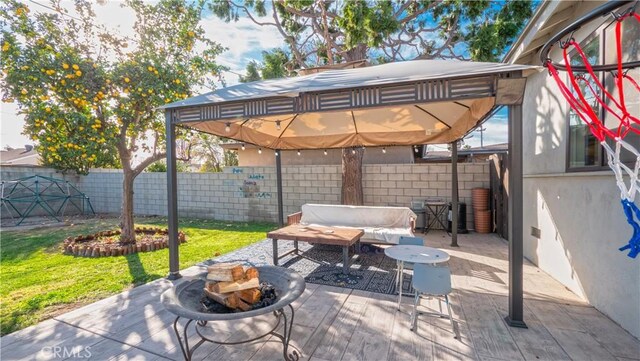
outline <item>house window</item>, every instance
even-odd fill
[[[569,110],[568,165],[568,170],[584,170],[602,166],[602,149],[596,137],[592,135],[589,128],[573,110]],[[601,46],[600,41],[600,36],[594,36],[581,46],[590,64],[595,64],[599,63]],[[593,109],[600,114],[600,108],[595,97],[600,95],[598,94],[594,95],[588,88],[587,82],[580,82],[581,91],[587,101],[593,105]],[[572,65],[583,65],[582,59],[578,54],[574,52],[571,57],[571,61]],[[590,78],[588,74],[585,75],[591,84],[594,80]],[[597,89],[597,86],[592,86],[593,89]]]
[[[586,171],[598,169],[606,165],[606,155],[598,140],[592,135],[588,127],[573,110],[569,110],[568,124],[568,148],[567,171]],[[617,42],[615,34],[616,21],[604,25],[592,34],[581,46],[590,64],[617,64],[616,50]],[[640,22],[629,19],[622,22],[621,44],[623,62],[636,61],[640,60]],[[601,93],[593,94],[586,82],[581,82],[581,91],[587,101],[593,104],[593,108],[609,129],[617,130],[620,121],[607,111],[603,111],[597,102],[596,96],[600,97]],[[626,84],[624,97],[627,110],[636,117],[640,117],[640,95],[630,84]],[[595,74],[604,85],[609,93],[613,94],[615,99],[619,99],[618,90],[615,86],[613,75],[609,72]],[[640,150],[640,127],[636,125],[637,132],[631,131],[625,136],[624,140],[635,148]],[[636,160],[636,155],[623,149],[620,160],[632,166]],[[573,65],[582,65],[582,58],[574,51],[570,58]],[[628,70],[628,75],[635,79],[640,79],[640,68]],[[615,150],[614,140],[607,139],[609,146]],[[598,87],[592,83],[592,88],[599,91]],[[586,74],[588,80],[593,83],[588,74]]]

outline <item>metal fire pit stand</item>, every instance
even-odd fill
[[[276,290],[277,299],[275,303],[266,307],[245,312],[223,313],[216,313],[200,312],[200,301],[205,283],[206,273],[196,278],[187,280],[164,292],[161,298],[163,304],[168,311],[177,315],[173,324],[173,328],[185,360],[190,361],[195,351],[205,342],[209,342],[221,345],[235,345],[252,342],[270,335],[278,338],[283,343],[283,358],[287,361],[297,361],[301,355],[295,350],[289,352],[289,345],[291,337],[295,312],[291,305],[303,292],[306,286],[303,277],[294,271],[285,268],[269,266],[257,267],[260,274],[260,281],[272,284]],[[275,318],[275,326],[265,333],[247,340],[231,342],[214,340],[204,335],[201,331],[209,322],[220,321],[232,321],[264,315],[271,313]],[[189,346],[188,329],[195,320],[194,328],[200,339],[193,346]],[[186,323],[180,331],[179,320],[182,318],[187,319]],[[276,331],[282,323],[284,327],[282,334]],[[285,312],[285,308],[289,309],[289,315]]]
[[[211,339],[203,335],[198,327],[205,327],[209,321],[188,319],[182,331],[182,338],[178,323],[180,316],[175,319],[173,327],[183,355],[186,361],[190,361],[195,350],[205,342],[209,342],[221,345],[235,345],[249,343],[270,335],[277,337],[283,344],[283,359],[289,361],[297,361],[301,355],[295,350],[288,354],[288,349],[291,336],[294,317],[294,308],[289,304],[288,306],[291,314],[289,319],[283,309],[279,309],[273,312],[274,317],[276,317],[276,322],[274,327],[269,331],[259,336],[246,340],[234,342],[224,342]],[[195,330],[201,339],[194,345],[190,349],[188,338],[188,328],[193,321],[196,321]],[[282,335],[276,331],[284,318],[284,331]]]

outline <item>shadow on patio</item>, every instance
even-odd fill
[[[305,292],[294,304],[296,311],[291,345],[301,352],[304,360],[347,360],[506,359],[510,360],[533,359],[596,359],[637,358],[640,353],[640,342],[602,314],[531,264],[525,262],[525,319],[530,329],[508,328],[503,318],[507,313],[507,243],[495,235],[460,235],[459,242],[461,247],[453,249],[448,246],[449,238],[442,232],[431,232],[425,236],[427,245],[444,249],[451,254],[450,266],[452,270],[454,290],[452,294],[453,311],[459,337],[455,338],[447,319],[441,319],[425,316],[419,318],[417,333],[409,331],[410,298],[405,297],[399,311],[395,308],[396,296],[308,283]],[[33,326],[2,338],[2,360],[86,358],[98,360],[111,359],[178,360],[183,359],[171,327],[175,317],[165,310],[159,302],[160,294],[173,283],[160,279]],[[239,346],[224,346],[205,344],[196,351],[193,359],[248,360],[282,360],[282,347],[278,339],[266,339]],[[262,328],[266,319],[215,324],[215,334],[218,340],[240,340]],[[183,271],[184,276],[197,274],[204,269],[196,266]],[[423,301],[424,306],[437,309],[435,301]]]

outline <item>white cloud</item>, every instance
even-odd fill
[[[480,147],[482,138],[482,144],[485,146],[495,144],[507,143],[508,137],[508,124],[506,114],[501,114],[499,113],[485,122],[482,127],[486,129],[482,134],[482,137],[480,131],[475,131],[471,133],[474,136],[464,140],[466,145],[473,147]]]
[[[215,17],[203,19],[202,23],[206,35],[211,39],[216,41],[228,49],[216,59],[220,64],[228,67],[232,71],[224,75],[228,85],[232,85],[237,83],[239,78],[237,74],[244,74],[246,66],[251,60],[261,60],[261,55],[262,51],[277,48],[284,46],[284,42],[280,34],[277,29],[271,26],[261,26],[254,23],[249,18],[241,18],[236,22],[231,22],[227,23],[222,20]],[[268,21],[268,18],[258,18],[259,21]]]

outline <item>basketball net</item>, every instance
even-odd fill
[[[634,202],[640,187],[639,175],[640,165],[640,152],[623,139],[631,132],[640,134],[640,118],[631,114],[625,103],[625,89],[640,93],[640,87],[637,80],[628,75],[622,60],[621,33],[622,21],[640,21],[640,16],[632,11],[626,14],[616,16],[615,31],[616,43],[617,71],[612,72],[614,87],[613,91],[608,91],[594,71],[586,55],[578,43],[572,38],[560,44],[569,81],[565,83],[561,78],[558,70],[551,61],[546,61],[545,65],[556,82],[562,94],[578,117],[586,124],[591,132],[599,141],[606,153],[609,167],[613,170],[621,195],[621,203],[628,222],[633,228],[633,235],[627,244],[619,248],[620,252],[628,250],[628,257],[635,258],[640,252],[640,210]],[[574,51],[588,71],[577,73],[572,68],[570,52]],[[618,121],[617,127],[607,127],[600,115],[600,108]],[[635,163],[631,165],[626,164],[620,160],[623,152],[635,156]],[[610,146],[607,140],[614,142],[614,147]],[[629,182],[624,182],[627,177]]]

